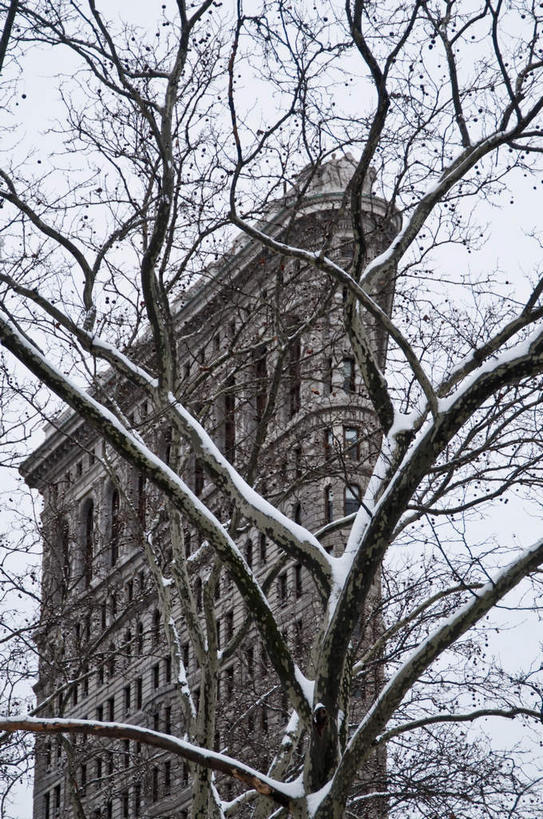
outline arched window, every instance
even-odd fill
[[[94,502],[92,498],[88,498],[84,503],[81,510],[81,536],[82,570],[85,586],[89,585],[92,579],[93,573],[94,545]]]

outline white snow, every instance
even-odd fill
[[[313,704],[314,690],[315,685],[314,681],[308,679],[301,671],[297,665],[295,668],[295,675],[299,685],[302,690],[311,710]]]
[[[22,721],[28,725],[28,730],[42,726],[57,726],[62,729],[65,725],[65,733],[69,733],[69,728],[87,728],[89,733],[98,735],[99,728],[105,728],[121,732],[128,732],[141,738],[142,743],[151,738],[165,741],[163,747],[172,750],[177,749],[182,757],[184,752],[195,754],[202,760],[216,761],[256,778],[290,799],[295,799],[303,797],[303,783],[299,780],[283,783],[234,758],[222,753],[206,749],[172,735],[163,733],[131,724],[117,722],[60,718],[39,718],[22,715],[18,717],[0,718],[0,728],[8,729],[10,725],[19,725]]]
[[[328,794],[333,784],[333,779],[328,782],[318,791],[308,795],[306,798],[308,817],[313,817],[322,802]]]
[[[541,559],[543,563],[543,537],[527,549],[519,550],[521,555],[496,574],[495,579],[487,582],[480,590],[472,591],[469,601],[455,611],[448,617],[443,619],[440,623],[428,637],[409,653],[398,670],[391,676],[359,725],[348,744],[348,749],[353,747],[357,738],[374,715],[382,706],[390,694],[394,694],[395,689],[402,686],[405,679],[409,677],[412,666],[426,654],[428,648],[439,643],[444,634],[453,627],[459,625],[485,599],[494,595],[496,586],[500,581],[507,578],[534,554],[541,552]],[[484,608],[482,615],[488,610]]]

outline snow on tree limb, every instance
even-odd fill
[[[226,532],[218,520],[175,473],[149,450],[138,438],[125,429],[114,415],[46,361],[43,355],[27,341],[8,319],[0,315],[0,340],[22,363],[89,423],[98,427],[101,434],[120,454],[129,456],[134,464],[152,480],[211,542],[230,570],[242,596],[253,611],[255,620],[265,640],[274,667],[287,688],[293,704],[303,720],[310,720],[311,708],[296,675],[296,668],[285,640],[281,634],[265,596],[234,542]]]
[[[407,658],[402,665],[390,678],[352,735],[335,775],[329,798],[333,799],[334,792],[341,790],[354,775],[362,757],[367,757],[371,752],[372,745],[409,689],[438,657],[472,626],[483,618],[493,606],[526,577],[543,563],[543,538],[526,550],[479,590],[471,592],[471,599],[434,630]]]
[[[200,747],[171,735],[125,723],[70,719],[26,717],[0,718],[0,730],[10,733],[21,731],[43,734],[77,734],[118,739],[128,739],[167,751],[203,767],[232,777],[283,806],[287,806],[302,796],[302,786],[300,782],[282,783],[229,756]]]

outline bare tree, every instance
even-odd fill
[[[116,457],[153,486],[146,519],[128,491],[122,507],[129,511],[154,582],[168,649],[177,674],[184,737],[119,722],[22,715],[1,720],[2,730],[134,740],[179,756],[192,766],[194,815],[279,815],[337,817],[389,810],[391,815],[532,816],[536,781],[496,754],[491,766],[483,743],[469,750],[461,727],[492,716],[538,725],[542,682],[531,669],[509,677],[484,651],[485,619],[521,581],[534,609],[543,539],[526,549],[479,543],[470,526],[473,513],[539,486],[541,457],[539,426],[543,362],[542,281],[536,268],[522,283],[520,271],[473,270],[448,263],[450,248],[476,253],[484,238],[476,210],[502,203],[519,170],[533,186],[542,154],[542,13],[531,3],[484,2],[461,8],[453,2],[331,4],[326,14],[298,4],[263,3],[250,14],[211,2],[163,8],[148,31],[108,21],[91,0],[85,3],[19,3],[11,36],[21,62],[39,47],[71,54],[66,76],[58,78],[65,114],[53,133],[58,143],[52,156],[14,154],[0,172],[5,219],[0,338],[9,355],[107,441],[105,464],[115,488]],[[359,511],[339,516],[329,503],[319,526],[305,526],[278,490],[267,485],[270,469],[282,473],[265,448],[282,399],[298,413],[297,393],[283,386],[304,376],[300,346],[314,328],[335,310],[343,329],[318,353],[338,365],[341,352],[345,392],[359,376],[372,411],[365,446],[327,439],[328,458],[283,472],[286,496],[328,468],[348,485],[354,458],[362,491],[350,499]],[[214,590],[226,571],[238,589],[286,702],[284,724],[264,771],[245,746],[235,758],[213,747],[223,705],[216,696],[226,656],[255,642],[249,622],[237,625],[225,649],[217,645]],[[212,347],[213,333],[224,321],[216,305],[206,327],[193,326],[190,337],[177,338],[176,311],[198,276],[209,279],[236,234],[262,247],[260,259],[271,279],[266,293],[248,308],[247,292],[235,282],[224,315],[240,311],[227,343]],[[314,583],[315,632],[309,657],[286,639],[271,599],[286,560],[295,560]],[[332,156],[357,156],[334,217],[301,232],[304,198]],[[202,677],[199,702],[190,689],[173,616],[181,606]],[[257,401],[258,427],[236,442],[224,432],[233,401]],[[253,573],[246,544],[248,530],[270,539],[280,556],[265,577]],[[207,507],[182,477],[189,468],[211,481],[215,493]],[[388,747],[389,780],[371,784],[376,755]],[[252,338],[256,314],[270,308],[269,336]],[[204,545],[188,558],[184,538],[187,525]],[[274,369],[255,371],[255,351],[266,348]],[[150,407],[146,419],[129,417],[135,394]],[[220,789],[230,777],[243,785],[239,797]],[[171,555],[164,555],[153,534],[166,530]],[[304,314],[291,309],[303,281]],[[210,407],[219,401],[224,410],[219,431]],[[324,547],[332,533],[342,541],[333,555]],[[210,352],[187,369],[191,350]],[[286,214],[279,223],[270,216],[279,201]],[[200,560],[207,566],[203,588],[197,570]],[[33,408],[40,397],[22,385]],[[349,241],[337,225],[349,219]],[[257,707],[260,693],[244,691]],[[74,690],[72,666],[65,685]]]

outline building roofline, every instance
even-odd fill
[[[334,210],[339,208],[345,197],[345,188],[348,180],[343,172],[347,163],[353,171],[356,165],[351,155],[320,165],[320,171],[332,168],[338,182],[337,188],[329,188],[310,184],[299,207],[293,212],[292,206],[295,202],[296,185],[283,197],[272,204],[270,215],[256,222],[255,227],[261,229],[265,227],[272,236],[277,236],[285,226],[287,219],[294,216],[295,220],[308,214],[327,210],[326,204]],[[202,275],[189,290],[174,317],[177,324],[198,310],[207,294],[215,293],[214,284],[219,290],[226,274],[233,269],[240,275],[261,251],[261,244],[241,231],[230,248],[212,268],[214,272],[209,276]],[[58,451],[66,441],[66,450],[70,445],[69,437],[87,423],[72,410],[68,408],[60,412],[57,418],[44,424],[45,439],[20,465],[19,472],[31,487],[39,487],[41,481],[33,477],[46,458],[56,455],[60,459],[64,453]],[[372,176],[361,198],[363,212],[384,216],[387,206],[386,201],[371,194]],[[298,178],[302,179],[307,169],[303,169]],[[343,188],[338,186],[343,176]],[[312,193],[312,187],[318,188]]]

